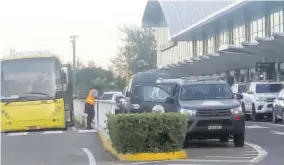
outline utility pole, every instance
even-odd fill
[[[72,45],[73,53],[73,92],[77,91],[76,90],[76,38],[77,40],[78,36],[73,36],[75,35],[71,36],[70,37]]]
[[[75,35],[71,36],[70,37],[73,48],[73,68],[75,71],[76,65],[76,38],[77,40],[78,36],[73,36]]]

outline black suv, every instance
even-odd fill
[[[245,124],[244,115],[241,109],[239,100],[243,97],[241,94],[233,94],[228,84],[224,81],[211,80],[207,81],[194,81],[183,79],[171,82],[172,90],[163,90],[163,86],[160,85],[162,81],[156,84],[158,86],[148,98],[152,98],[147,100],[152,100],[152,108],[156,105],[162,106],[165,112],[180,112],[188,115],[188,132],[186,137],[186,141],[193,139],[203,140],[204,139],[220,139],[221,142],[228,142],[230,137],[232,136],[236,147],[244,147],[244,142]],[[169,93],[167,97],[165,93]],[[156,101],[160,99],[160,103]],[[151,96],[155,96],[154,99]]]

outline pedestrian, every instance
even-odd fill
[[[231,88],[234,83],[234,77],[230,75],[227,75],[225,78],[226,81]]]
[[[87,96],[85,102],[85,112],[87,115],[87,128],[85,129],[93,129],[91,125],[92,122],[95,116],[95,111],[94,109],[97,97],[98,97],[98,91],[96,89],[92,88],[91,88],[88,95]]]

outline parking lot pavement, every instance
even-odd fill
[[[259,149],[257,145],[248,143],[242,148],[238,148],[234,147],[232,141],[226,144],[211,140],[204,141],[192,141],[189,145],[190,147],[186,149],[188,155],[188,159],[179,160],[159,161],[149,162],[125,163],[120,165],[138,165],[142,164],[153,165],[229,165],[227,164],[234,165],[249,165],[258,161],[262,157],[261,153],[261,149]]]
[[[74,127],[73,127],[65,131],[43,131],[31,132],[5,133],[1,133],[1,163],[4,165],[75,165],[116,164],[120,163],[111,154],[104,150],[102,146],[99,138],[95,130],[86,130]]]
[[[208,140],[206,141],[201,141],[193,142],[187,150],[187,152],[191,160],[192,161],[197,160],[195,161],[216,162],[254,162],[259,155],[259,152],[255,146],[255,145],[247,143],[244,147],[240,148],[235,148],[231,140],[229,143],[221,143],[215,140],[215,141]]]
[[[284,164],[284,155],[283,157],[284,149],[283,145],[284,133],[284,125],[282,124],[273,124],[270,122],[265,122],[261,121],[263,122],[246,122],[246,128],[247,141],[249,141],[255,144],[261,145],[262,148],[265,149],[268,154],[263,160],[256,164],[259,165],[277,165]]]

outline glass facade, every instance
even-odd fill
[[[270,20],[270,24],[271,34],[275,33],[279,33],[283,32],[283,10],[281,9],[277,10],[272,11],[274,10],[271,11]]]
[[[203,41],[202,40],[198,40],[197,43],[197,54],[198,56],[203,55]]]
[[[235,45],[242,45],[243,42],[254,42],[256,37],[265,37],[271,34],[276,33],[284,33],[284,15],[283,17],[284,6],[277,5],[279,6],[274,5],[264,9],[262,12],[259,8],[259,11],[253,13],[249,11],[250,17],[245,14],[245,19],[241,18],[237,20],[238,22],[234,22],[234,15],[231,15],[232,20],[232,24],[228,21],[229,26],[221,26],[227,24],[224,22],[220,25],[212,24],[212,28],[215,26],[220,28],[216,30],[221,31],[211,36],[211,28],[210,32],[205,30],[201,33],[195,33],[203,36],[205,40],[201,40],[188,39],[191,41],[179,41],[177,46],[170,49],[172,50],[166,50],[167,53],[157,57],[160,62],[159,65],[175,63],[184,61],[193,57],[204,55],[217,52],[218,48],[222,45],[232,44]],[[158,40],[163,40],[158,46],[164,44],[164,41],[168,41],[168,27],[166,32],[165,29],[159,33],[163,33],[162,38],[158,38]],[[234,23],[238,23],[233,26],[233,22]],[[241,20],[245,20],[242,23]],[[199,38],[200,36],[194,36]],[[208,37],[204,36],[208,35]],[[238,17],[238,15],[235,16]]]
[[[265,37],[265,17],[262,17],[262,18],[251,21],[250,28],[250,33],[252,42],[253,41],[255,41],[255,38],[258,37]]]
[[[192,42],[192,57],[196,57],[197,55],[197,42],[198,41],[194,40]]]
[[[245,25],[241,25],[243,26],[238,26],[233,29],[233,41],[234,45],[240,45],[243,43],[241,42],[245,42],[245,37],[246,39],[245,32]]]
[[[214,36],[212,36],[208,39],[207,43],[208,41],[208,53],[214,53],[215,52],[214,47]]]
[[[219,36],[220,42],[219,44],[222,45],[229,44],[229,33],[226,31],[224,31],[220,33],[220,38]]]

